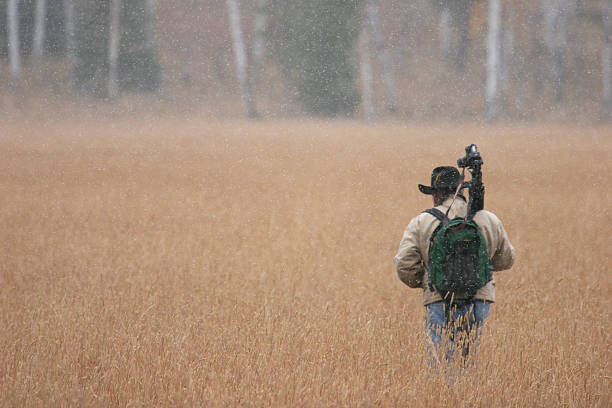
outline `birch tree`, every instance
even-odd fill
[[[19,31],[19,19],[18,0],[7,0],[7,16],[8,38],[8,48],[10,71],[11,81],[13,86],[17,86],[20,80],[21,72],[20,46]]]
[[[464,0],[460,1],[455,1],[453,13],[456,27],[458,31],[458,42],[456,47],[454,63],[455,69],[462,70],[465,68],[469,46],[470,10],[472,0]]]
[[[266,11],[267,0],[257,0],[256,7],[256,11],[254,25],[252,52],[253,54],[253,79],[254,89],[258,86],[264,59],[265,51]]]
[[[608,120],[611,119],[612,113],[612,3],[607,2],[602,13],[603,23],[603,35],[604,43],[602,53],[602,77],[603,81],[602,85],[603,89],[603,106],[604,118]]]
[[[44,52],[44,47],[46,28],[46,0],[36,0],[34,19],[34,28],[33,41],[32,58],[33,64],[36,68],[41,64]]]
[[[441,57],[450,64],[457,70],[463,70],[467,59],[467,55],[469,47],[469,31],[471,14],[470,10],[473,0],[436,0],[435,4],[439,10],[439,18],[438,27]]]
[[[515,53],[515,44],[514,29],[512,23],[513,20],[512,15],[513,11],[510,7],[506,7],[504,11],[506,15],[502,24],[501,31],[500,45],[501,49],[500,62],[500,87],[502,93],[505,99],[510,91],[512,66]]]
[[[112,99],[116,97],[119,91],[118,82],[118,64],[120,40],[120,22],[121,0],[111,0],[110,7],[109,47],[108,52],[109,73],[108,76],[108,97]]]
[[[440,11],[439,24],[439,36],[441,57],[446,61],[450,61],[452,54],[452,14],[450,8],[445,4]]]
[[[384,41],[380,27],[379,18],[379,7],[378,0],[366,0],[366,19],[374,40],[376,52],[381,65],[383,78],[386,106],[388,112],[395,112],[397,103],[392,72],[388,55],[384,45]]]
[[[360,67],[360,71],[362,87],[362,105],[364,113],[364,117],[366,121],[371,121],[374,117],[373,90],[373,78],[371,61],[370,42],[369,33],[367,29],[362,30],[359,42]]]
[[[64,10],[65,33],[66,49],[66,56],[68,60],[71,67],[76,63],[76,46],[75,39],[74,4],[74,0],[63,0]]]
[[[252,118],[257,116],[254,99],[251,92],[248,74],[248,62],[241,27],[239,7],[239,0],[227,0],[227,5],[230,23],[230,28],[232,40],[235,64],[239,83],[241,96],[244,106],[246,116]]]
[[[501,9],[500,0],[488,0],[488,22],[487,45],[487,68],[486,91],[486,118],[491,121],[496,119],[498,114],[498,91],[500,56],[500,39]]]
[[[145,40],[144,44],[150,59],[149,64],[150,66],[145,69],[148,74],[151,90],[155,89],[160,95],[163,91],[163,71],[160,63],[157,57],[157,40],[156,36],[157,22],[157,8],[158,0],[146,0],[145,5]]]
[[[563,90],[565,70],[565,55],[568,44],[568,26],[570,18],[576,7],[576,0],[542,0],[542,9],[544,21],[544,39],[548,55],[550,71],[552,78],[556,102],[559,103],[563,100]]]

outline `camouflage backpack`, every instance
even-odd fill
[[[434,208],[425,211],[440,220],[440,224],[433,233],[430,239],[428,271],[430,290],[439,292],[443,299],[450,300],[454,298],[453,294],[458,292],[469,298],[473,297],[477,291],[491,280],[492,276],[491,272],[492,268],[487,249],[485,240],[476,223],[470,218],[456,218],[449,220],[445,214]]]

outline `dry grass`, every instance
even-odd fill
[[[516,127],[365,125],[353,123],[213,123],[196,120],[163,119],[134,122],[81,121],[49,123],[4,121],[0,129],[0,225],[0,393],[3,406],[454,406],[604,407],[611,403],[612,367],[612,291],[610,251],[612,128]],[[426,368],[420,292],[405,287],[397,278],[391,261],[408,220],[431,203],[415,189],[418,182],[427,182],[433,165],[452,164],[469,142],[478,143],[486,161],[487,206],[502,218],[518,253],[514,269],[497,274],[498,302],[493,309],[480,351],[479,383],[469,374],[453,387]]]

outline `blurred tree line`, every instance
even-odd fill
[[[118,35],[116,73],[119,88],[126,91],[155,91],[161,84],[161,68],[157,50],[153,38],[154,13],[150,10],[151,0],[132,0],[120,2],[113,0],[1,0],[0,8],[0,57],[9,59],[11,43],[18,51],[12,58],[21,62],[11,61],[12,70],[21,71],[22,60],[35,67],[39,66],[42,59],[67,59],[74,88],[99,96],[109,96],[109,83],[113,61],[108,57],[113,52],[111,48],[112,30],[111,6],[114,1],[119,5]],[[11,17],[11,6],[16,14],[16,19]],[[11,42],[11,26],[16,27]],[[15,78],[21,72],[11,72]]]
[[[326,116],[348,116],[359,113],[368,120],[386,114],[420,117],[435,115],[448,117],[527,118],[564,108],[569,114],[597,110],[608,120],[612,111],[612,0],[251,0],[57,0],[0,0],[0,58],[7,62],[0,72],[14,90],[25,87],[23,79],[52,63],[54,71],[65,72],[69,89],[111,99],[123,92],[156,92],[172,99],[193,97],[211,104],[240,95],[246,116],[256,117],[265,105],[264,112],[307,113]]]

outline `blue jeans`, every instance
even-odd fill
[[[471,300],[466,305],[458,306],[453,305],[447,315],[447,305],[443,301],[430,304],[426,306],[425,326],[428,337],[427,346],[429,365],[435,368],[439,366],[443,361],[447,364],[455,360],[460,351],[463,363],[465,363],[469,354],[475,354],[479,344],[478,337],[481,332],[485,321],[489,314],[490,303],[482,300]]]

